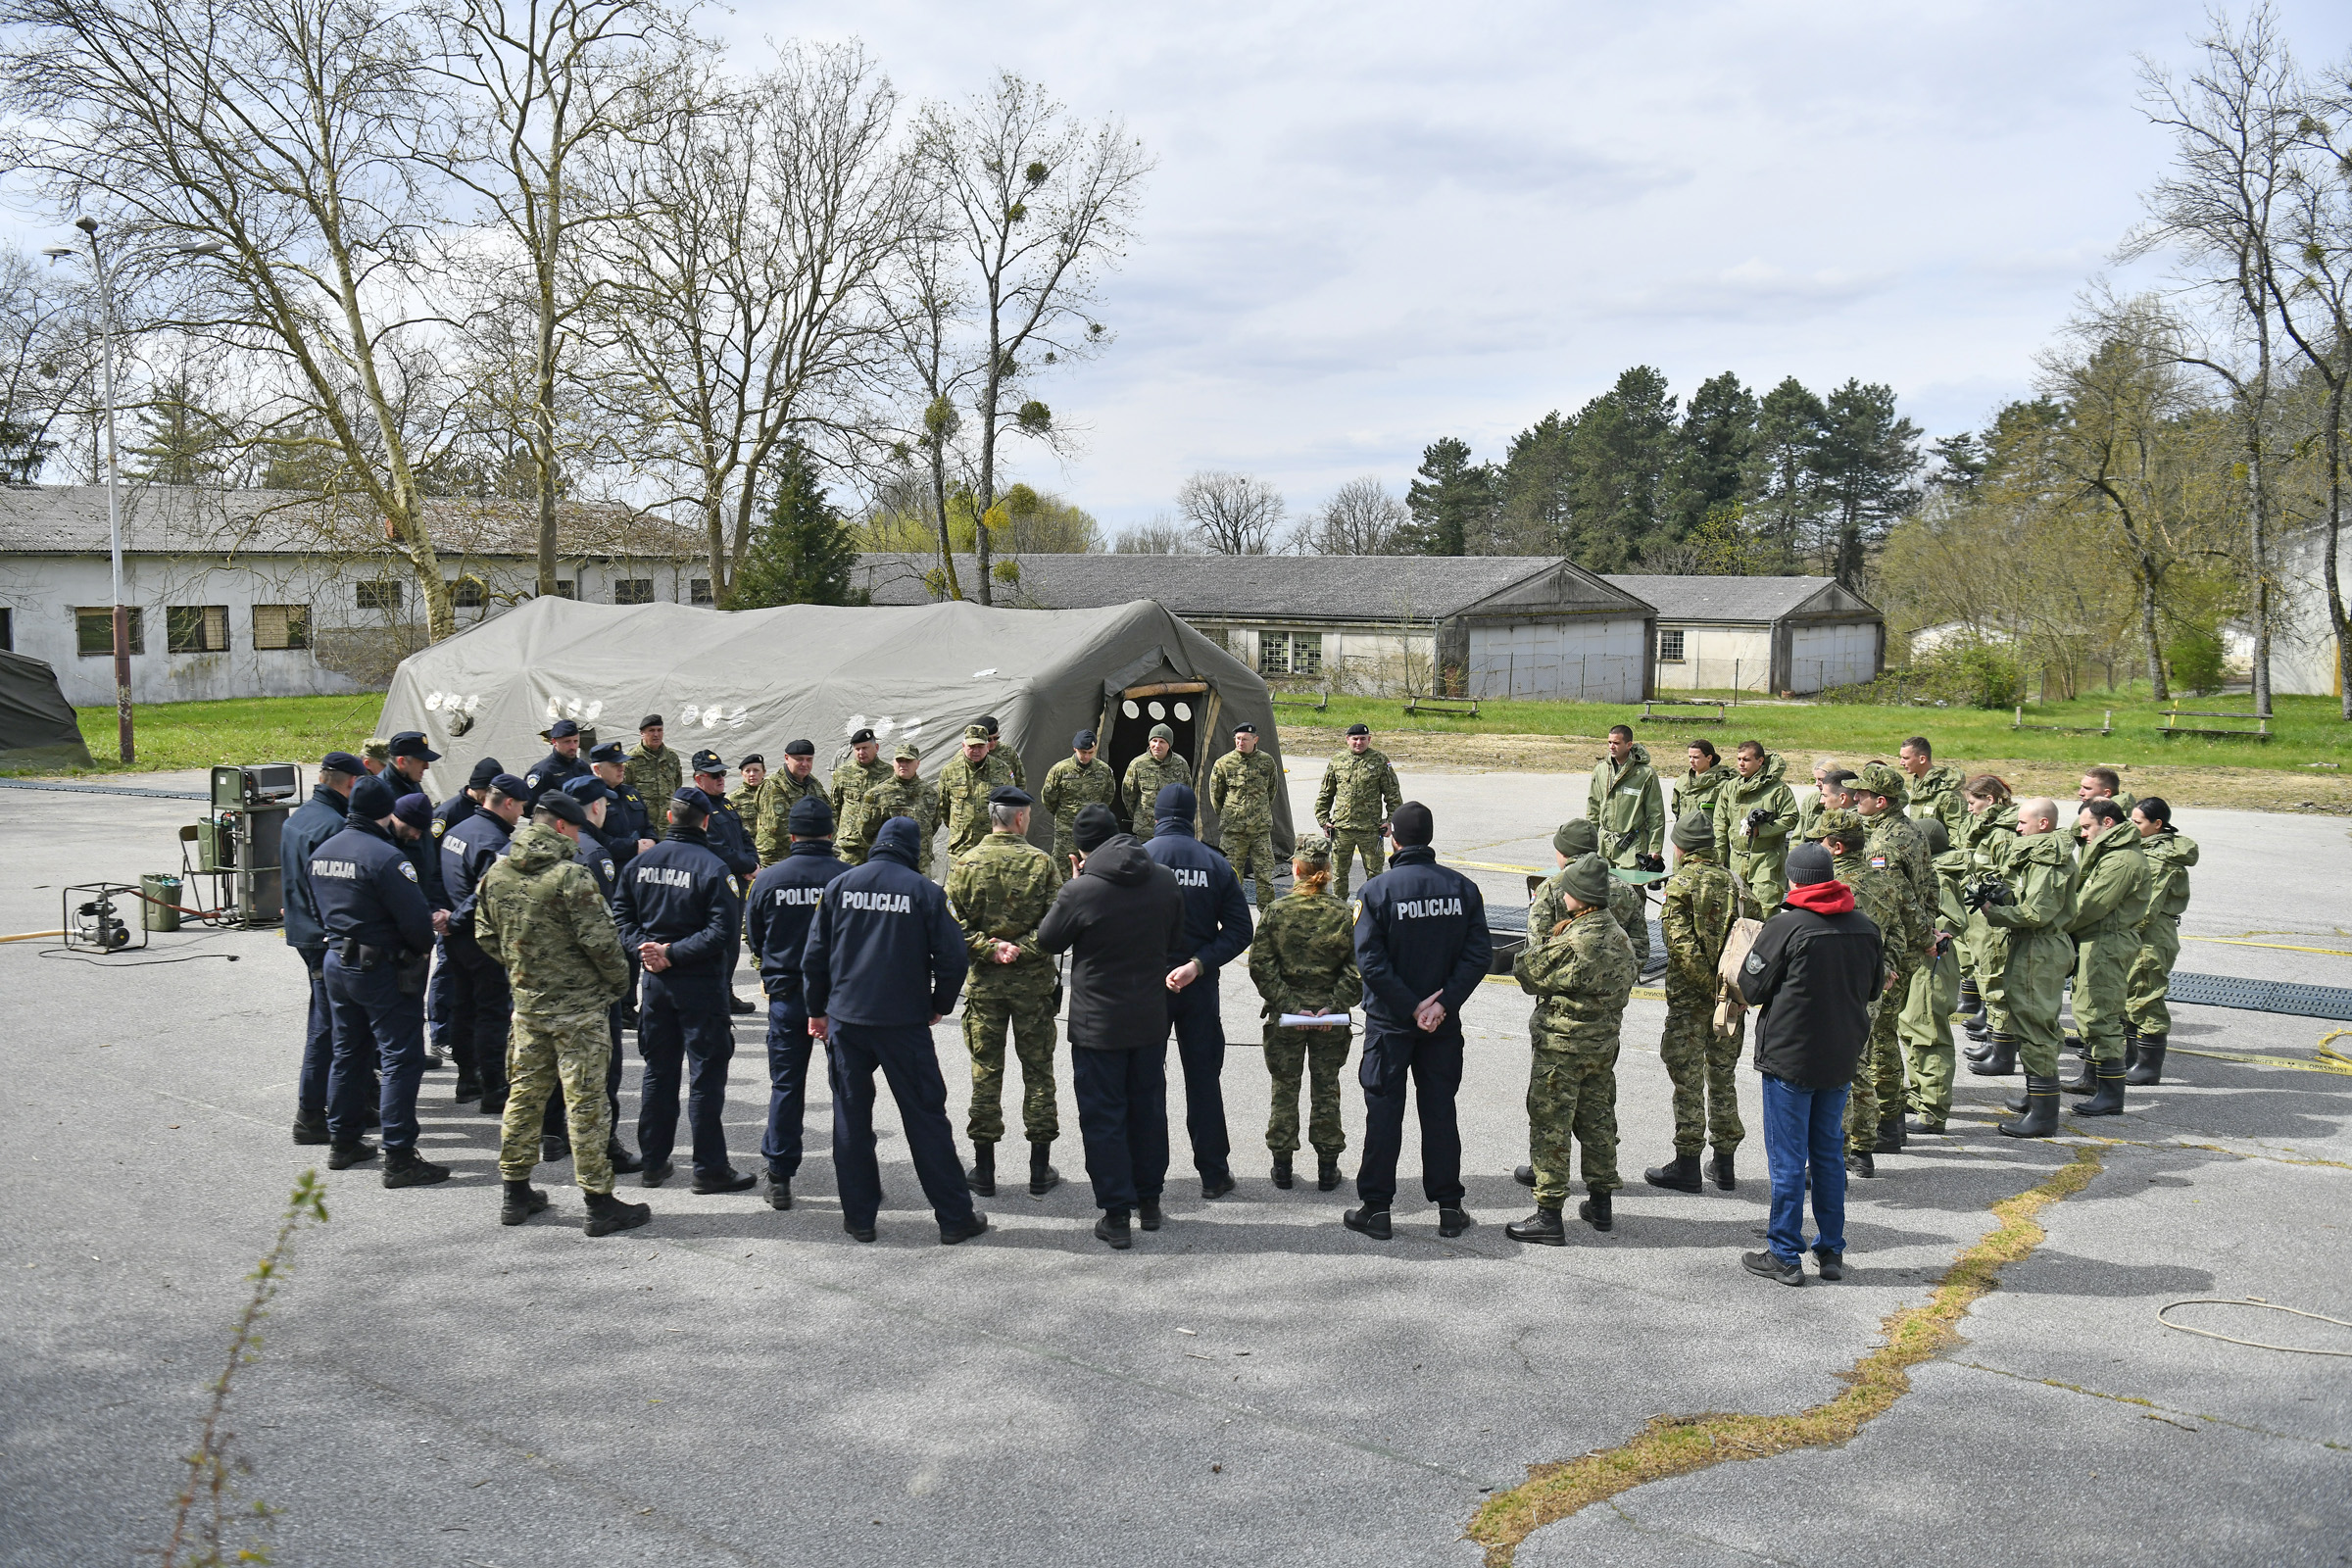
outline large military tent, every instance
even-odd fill
[[[1264,750],[1281,760],[1268,687],[1254,672],[1152,601],[1074,611],[995,610],[957,602],[902,608],[792,607],[734,612],[667,604],[610,608],[546,597],[409,657],[396,670],[378,733],[422,730],[442,757],[428,778],[437,796],[461,788],[474,760],[490,754],[517,773],[548,751],[542,732],[560,715],[635,745],[637,720],[651,712],[666,719],[666,744],[687,756],[708,746],[730,764],[754,752],[780,767],[784,744],[804,735],[815,743],[820,771],[847,756],[850,732],[870,726],[889,749],[906,739],[922,747],[922,775],[934,778],[960,742],[962,726],[985,712],[997,715],[1004,743],[1020,753],[1033,791],[1082,728],[1101,732],[1102,759],[1122,773],[1155,722],[1168,722],[1199,776],[1230,747],[1233,724],[1254,721]],[[1288,799],[1276,799],[1276,850],[1293,847]],[[1050,847],[1053,826],[1040,815],[1031,838]],[[1213,841],[1216,826],[1203,799],[1204,830]]]
[[[0,652],[0,771],[37,771],[95,765],[78,729],[75,712],[63,696],[53,667],[43,661],[10,652]]]

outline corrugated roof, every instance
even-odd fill
[[[1443,619],[1500,597],[1513,609],[1621,610],[1646,614],[1647,605],[1561,559],[1535,557],[1399,557],[1043,554],[1018,556],[1019,579],[997,588],[1000,603],[1045,609],[1101,608],[1146,597],[1190,619],[1380,620],[1408,613],[1415,620]],[[932,602],[923,574],[937,565],[935,557],[884,554],[860,557],[859,581],[880,605],[912,605]],[[969,594],[976,567],[970,557],[958,557],[957,571]]]
[[[1749,576],[1608,574],[1605,581],[1657,607],[1660,621],[1696,620],[1771,622],[1793,614],[1847,612],[1876,618],[1878,611],[1828,576]]]

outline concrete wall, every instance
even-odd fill
[[[1674,663],[1660,656],[1656,668],[1656,685],[1660,690],[1728,689],[1768,691],[1771,672],[1771,632],[1767,626],[1713,625],[1679,622],[1661,617],[1658,625],[1662,649],[1668,632],[1679,631],[1683,634],[1683,660]]]
[[[1269,681],[1320,689],[1327,685],[1340,692],[1375,695],[1398,695],[1410,684],[1421,692],[1429,689],[1435,643],[1435,632],[1403,633],[1396,627],[1367,623],[1243,623],[1205,620],[1191,623]],[[1273,637],[1304,632],[1321,638],[1322,668],[1317,675],[1297,675],[1265,667],[1264,656]]]

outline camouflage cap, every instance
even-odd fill
[[[1293,860],[1316,866],[1327,866],[1331,858],[1331,845],[1328,839],[1318,834],[1308,834],[1298,837],[1293,854]]]
[[[1808,836],[1813,841],[1825,840],[1834,835],[1850,847],[1858,848],[1867,836],[1869,826],[1857,811],[1845,808],[1832,808],[1821,813]]]
[[[993,736],[988,727],[976,722],[966,725],[962,733],[963,744],[986,744]]]
[[[909,742],[902,742],[895,748],[894,760],[919,760],[922,755],[918,746]]]
[[[1588,853],[1571,862],[1560,875],[1560,888],[1587,907],[1606,907],[1610,897],[1611,881],[1607,864],[1596,853]]]
[[[1859,788],[1871,794],[1884,797],[1898,804],[1908,802],[1908,785],[1905,775],[1897,768],[1881,761],[1874,761],[1864,765],[1858,772],[1855,783]]]
[[[380,764],[389,762],[391,757],[390,742],[387,738],[371,737],[363,744],[363,757]]]

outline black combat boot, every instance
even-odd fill
[[[1700,1193],[1703,1189],[1699,1158],[1695,1152],[1686,1153],[1678,1152],[1667,1164],[1644,1170],[1644,1182],[1651,1186],[1692,1194]]]
[[[318,1146],[330,1144],[324,1109],[311,1110],[298,1107],[292,1130],[293,1143],[299,1146]]]
[[[627,1150],[614,1135],[608,1140],[608,1156],[611,1167],[616,1173],[634,1173],[643,1169],[643,1160]]]
[[[1899,1112],[1891,1117],[1882,1115],[1878,1125],[1877,1140],[1873,1150],[1873,1154],[1890,1154],[1903,1152],[1905,1145],[1905,1120]]]
[[[1512,1240],[1536,1245],[1565,1246],[1565,1232],[1559,1209],[1538,1206],[1528,1218],[1506,1225],[1505,1234]]]
[[[767,1200],[772,1210],[789,1211],[793,1206],[790,1179],[770,1172],[768,1176],[768,1186]]]
[[[1981,1013],[1984,1008],[1983,999],[1977,980],[1973,977],[1965,977],[1962,982],[1959,995],[1959,1011],[1973,1016]]]
[[[1871,1152],[1849,1150],[1844,1158],[1849,1176],[1870,1179],[1875,1178],[1875,1157]]]
[[[1271,1178],[1274,1187],[1283,1190],[1292,1190],[1295,1182],[1292,1153],[1288,1152],[1276,1152],[1273,1155]]]
[[[953,1246],[986,1233],[991,1228],[986,1215],[975,1210],[970,1220],[957,1224],[941,1226],[939,1232],[940,1243],[944,1246]]]
[[[1972,1059],[1967,1062],[1967,1068],[1973,1074],[1984,1076],[2006,1076],[2017,1069],[2017,1043],[2013,1034],[1995,1032],[1989,1036],[1991,1049],[1983,1060]]]
[[[543,1134],[540,1143],[540,1163],[559,1163],[571,1157],[571,1146],[567,1136]]]
[[[2096,1063],[2096,1090],[2092,1097],[2074,1108],[2077,1116],[2096,1116],[2119,1115],[2124,1111],[2127,1072],[2121,1060]]]
[[[2029,1074],[2027,1078],[2027,1105],[2019,1120],[1999,1123],[1998,1130],[2004,1135],[2020,1138],[2046,1138],[2056,1135],[2059,1125],[2058,1109],[2059,1086],[2055,1076],[2045,1077]]]
[[[1736,1174],[1734,1150],[1718,1149],[1713,1152],[1711,1176],[1718,1189],[1726,1191],[1737,1190],[1738,1180]]]
[[[1368,1203],[1360,1207],[1344,1211],[1344,1222],[1347,1227],[1372,1239],[1386,1241],[1393,1236],[1391,1213],[1387,1208],[1374,1209]]]
[[[1052,1140],[1032,1141],[1029,1188],[1032,1197],[1043,1197],[1062,1181],[1059,1174],[1050,1161]]]
[[[376,1146],[362,1139],[356,1139],[349,1142],[332,1144],[326,1162],[330,1170],[342,1170],[373,1159],[378,1152]]]
[[[1439,1216],[1439,1233],[1442,1237],[1450,1239],[1459,1236],[1474,1223],[1462,1208],[1441,1206]]]
[[[977,1196],[995,1196],[995,1144],[991,1142],[974,1142],[974,1163],[967,1173],[967,1181],[970,1191]]]
[[[1229,1170],[1219,1170],[1203,1174],[1201,1178],[1201,1192],[1204,1200],[1212,1200],[1234,1191],[1235,1183]]]
[[[381,1184],[388,1189],[438,1184],[449,1180],[453,1173],[451,1167],[426,1160],[413,1148],[388,1150]]]
[[[1532,1189],[1537,1185],[1537,1177],[1533,1164],[1521,1164],[1514,1169],[1513,1178],[1518,1185]]]
[[[1610,1192],[1592,1192],[1589,1188],[1590,1196],[1579,1205],[1579,1213],[1595,1231],[1610,1232],[1613,1228],[1612,1200]]]
[[[2168,1036],[2164,1035],[2140,1036],[2135,1059],[2126,1072],[2126,1082],[2132,1087],[2154,1086],[2160,1083],[2166,1054]]]
[[[1339,1161],[1336,1156],[1319,1155],[1317,1186],[1320,1191],[1328,1192],[1336,1189],[1341,1183],[1341,1174]]]
[[[1148,1232],[1157,1232],[1163,1223],[1163,1214],[1159,1196],[1155,1196],[1139,1197],[1136,1213],[1136,1221],[1140,1228]]]
[[[500,1224],[507,1226],[520,1226],[532,1215],[546,1209],[550,1201],[546,1193],[535,1188],[526,1180],[505,1180]]]
[[[589,1193],[585,1195],[586,1214],[583,1226],[586,1236],[601,1237],[645,1225],[651,1218],[650,1204],[624,1202],[609,1193]]]
[[[1124,1208],[1105,1209],[1094,1226],[1095,1236],[1116,1250],[1129,1250],[1132,1246],[1132,1234],[1129,1211]]]

